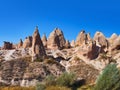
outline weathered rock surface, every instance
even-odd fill
[[[114,41],[111,47],[112,50],[116,50],[114,49],[119,50],[120,50],[120,36],[118,36]]]
[[[41,39],[40,36],[38,29],[38,27],[36,27],[34,34],[33,32],[33,36],[32,39],[33,37],[32,48],[32,61],[33,61],[38,58],[42,58],[46,56],[45,48],[44,47]]]
[[[32,47],[32,36],[27,36],[29,37],[25,37],[27,38],[25,39],[23,44],[23,48],[28,48]]]
[[[49,60],[47,60],[44,62],[37,62],[31,63],[27,62],[24,58],[24,60],[20,59],[16,59],[18,60],[13,60],[4,62],[0,62],[0,83],[8,85],[12,85],[27,86],[33,86],[37,84],[37,82],[42,81],[44,79],[45,79],[46,76],[51,74],[57,77],[58,76],[62,74],[65,70],[63,66],[60,65],[60,64],[53,60],[53,63],[51,60],[49,63]]]
[[[75,47],[75,41],[73,39],[71,42],[71,47]]]
[[[80,46],[76,52],[78,53],[76,54],[79,54],[85,57],[86,57],[91,60],[92,59],[93,59],[97,58],[100,52],[100,48],[96,46],[96,42],[94,41],[89,41],[89,43],[83,44]]]
[[[9,42],[4,41],[3,49],[8,50],[13,49],[13,44]]]
[[[66,48],[70,48],[71,46],[69,40],[66,40],[65,47]]]
[[[101,52],[106,51],[108,47],[108,42],[106,38],[103,34],[104,33],[98,32],[96,32],[93,39],[97,42],[96,43],[100,45],[101,47]]]
[[[92,65],[88,64],[85,63],[87,62],[85,62],[81,59],[78,57],[76,56],[72,58],[68,61],[63,62],[63,60],[62,63],[64,63],[65,66],[68,72],[72,72],[76,73],[76,74],[78,78],[78,79],[86,81],[84,82],[88,84],[95,83],[96,80],[98,75],[99,75],[99,70],[95,69]]]
[[[22,48],[23,46],[23,42],[21,38],[20,41],[18,44],[18,48]]]
[[[44,34],[42,38],[42,41],[45,48],[47,48],[47,38],[45,34]]]
[[[86,42],[87,38],[84,30],[82,30],[78,35],[76,39],[76,46],[79,46]]]
[[[60,49],[64,48],[65,44],[65,39],[62,31],[57,28],[50,34],[50,35],[48,39],[47,46],[47,48],[52,49]]]

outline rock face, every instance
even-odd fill
[[[56,76],[56,77],[62,74],[65,70],[65,68],[58,63],[54,61],[53,62],[55,63],[51,64],[47,63],[46,61],[44,65],[42,62],[36,62],[30,63],[24,60],[20,59],[17,60],[13,60],[4,62],[0,62],[0,83],[2,83],[2,85],[7,85],[11,86],[9,85],[16,86],[14,85],[21,86],[35,86],[37,84],[38,80],[39,82],[45,79],[47,75],[51,75],[49,74]]]
[[[45,48],[47,48],[47,38],[45,34],[44,34],[42,38],[42,41]]]
[[[22,48],[23,44],[23,42],[21,38],[20,41],[18,45],[18,48]]]
[[[13,44],[9,42],[4,41],[3,49],[8,50],[13,49]]]
[[[68,71],[74,72],[77,76],[79,78],[85,82],[87,84],[91,84],[95,83],[96,80],[98,75],[99,75],[99,71],[92,66],[85,63],[84,61],[80,60],[74,60],[76,59],[72,60],[72,62],[70,59],[69,63],[71,63],[68,67]]]
[[[25,39],[23,44],[23,48],[30,48],[32,45],[32,36],[27,36],[29,37],[25,37],[27,38]]]
[[[75,42],[76,46],[79,46],[83,44],[89,42],[87,41],[91,40],[90,34],[88,33],[87,35],[83,29],[79,34],[76,39],[76,44]]]
[[[109,43],[112,44],[114,43],[114,40],[118,38],[117,34],[113,33],[109,39]]]
[[[120,50],[120,36],[118,36],[114,41],[111,47],[112,50],[116,50],[114,49],[119,50]]]
[[[66,40],[65,47],[66,48],[70,48],[71,46],[69,40]]]
[[[46,54],[41,38],[40,37],[40,35],[38,29],[38,27],[36,27],[34,34],[33,32],[33,36],[32,49],[32,61],[33,61],[38,58],[42,58],[47,55]]]
[[[97,58],[100,52],[100,48],[96,46],[96,42],[94,41],[90,41],[90,42],[86,44],[82,44],[77,51],[78,54],[86,57],[91,60],[92,59],[93,59]]]
[[[65,39],[62,31],[57,28],[50,34],[50,35],[48,39],[47,46],[47,48],[52,49],[60,49],[64,48],[65,44]]]
[[[71,47],[75,47],[75,41],[73,39],[71,42]]]
[[[96,32],[94,36],[94,41],[95,39],[96,43],[100,45],[102,49],[100,50],[105,51],[106,48],[107,50],[108,46],[108,42],[104,35],[102,35],[104,34],[100,32]]]

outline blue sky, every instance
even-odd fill
[[[76,39],[76,37],[80,31],[81,30],[83,29],[91,33],[92,37],[96,31],[100,31],[104,33],[106,37],[108,37],[113,33],[117,33],[119,36],[120,32],[120,1],[118,0],[0,0],[0,47],[3,43],[3,41],[9,41],[15,43],[19,42],[20,37],[24,40],[26,36],[31,35],[32,35],[36,25],[40,28],[39,29],[41,36],[42,36],[45,32],[48,37],[50,33],[56,27],[58,27],[64,32],[65,38],[71,41],[72,39]]]

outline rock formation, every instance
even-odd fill
[[[8,50],[13,49],[13,44],[9,42],[4,41],[3,49]]]
[[[109,39],[108,39],[110,44],[112,45],[114,42],[114,40],[118,38],[117,34],[113,33]]]
[[[64,48],[65,44],[65,39],[62,31],[57,28],[50,34],[50,35],[48,39],[47,46],[47,48],[52,49],[60,49]]]
[[[84,30],[82,30],[79,34],[76,39],[76,46],[80,46],[81,45],[85,42],[86,42],[86,35]]]
[[[72,46],[70,47],[75,47],[75,42],[76,41],[72,40],[70,45]]]
[[[66,48],[70,48],[71,46],[69,40],[66,40],[65,47]]]
[[[90,40],[91,40],[90,34],[88,33],[87,35],[83,29],[79,34],[76,39],[76,44],[75,42],[76,46],[80,46],[85,43],[86,43]]]
[[[101,47],[101,52],[106,51],[108,47],[108,42],[104,35],[102,35],[104,34],[100,32],[96,32],[93,39],[97,42],[96,43],[100,45]]]
[[[45,48],[47,48],[47,38],[45,34],[44,34],[42,38],[42,41]]]
[[[34,59],[42,58],[46,56],[46,53],[41,39],[40,36],[38,29],[38,27],[36,27],[34,34],[33,32],[33,36],[32,39],[33,37],[32,48],[32,61],[36,60]]]
[[[27,38],[25,39],[23,44],[23,48],[30,48],[32,45],[32,36],[27,36],[29,37],[25,37]]]
[[[93,59],[97,58],[98,54],[99,56],[100,48],[96,46],[96,42],[94,41],[90,41],[90,42],[86,44],[82,44],[79,48],[77,52],[77,54],[81,55],[85,57],[86,57],[91,60],[92,59]]]
[[[20,41],[18,44],[18,48],[22,48],[23,44],[23,42],[21,38]]]
[[[114,41],[111,47],[112,50],[116,50],[114,49],[119,50],[120,50],[120,36],[118,36]]]

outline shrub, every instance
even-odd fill
[[[71,73],[68,73],[67,72],[63,73],[60,77],[57,78],[56,82],[57,80],[56,84],[57,82],[57,85],[62,86],[70,86],[74,83],[76,78],[75,74]]]
[[[80,58],[76,56],[75,55],[74,60],[76,60],[76,61],[80,60]]]
[[[42,84],[38,83],[36,86],[36,90],[45,90],[45,88],[46,88],[44,84]]]
[[[50,75],[46,77],[45,80],[45,86],[49,86],[54,85],[56,84],[55,77],[52,75]]]
[[[107,65],[105,69],[104,69],[102,73],[97,80],[97,82],[95,86],[94,90],[120,90],[120,72],[116,66],[116,64],[110,64],[108,65]]]
[[[54,86],[50,86],[45,89],[46,90],[72,90],[70,88],[66,87]]]

